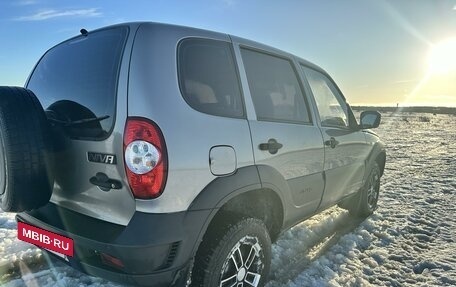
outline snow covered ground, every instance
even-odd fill
[[[387,162],[382,184],[379,208],[374,215],[363,221],[352,218],[344,210],[334,207],[300,224],[283,234],[273,246],[273,259],[268,287],[285,286],[456,286],[456,116],[450,115],[409,114],[400,116],[383,115],[382,125],[376,131],[387,145]],[[13,214],[7,214],[0,211],[0,283],[5,286],[121,286],[107,281],[85,275],[66,266],[57,260],[50,259],[34,247],[16,239],[16,225]],[[421,116],[428,116],[431,122],[426,122]]]

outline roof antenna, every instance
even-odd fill
[[[88,31],[86,29],[82,28],[80,31],[81,35],[86,36],[88,35]]]

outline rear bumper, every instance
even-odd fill
[[[164,214],[152,214],[136,212],[127,226],[123,226],[95,219],[57,206],[50,203],[41,208],[33,211],[17,214],[17,220],[72,238],[74,242],[75,256],[69,259],[67,263],[77,269],[89,274],[124,283],[157,286],[181,285],[186,279],[186,275],[196,248],[204,230],[212,210],[203,210]],[[113,265],[102,258],[104,254],[122,261],[120,265]]]

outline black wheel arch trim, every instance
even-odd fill
[[[230,200],[241,194],[251,191],[262,189],[268,189],[274,192],[280,198],[283,212],[284,221],[286,217],[286,200],[284,191],[289,190],[288,184],[278,171],[271,167],[263,165],[252,165],[240,168],[233,174],[228,176],[218,177],[208,184],[193,201],[187,211],[192,211],[212,209],[212,211],[208,216],[199,233],[198,239],[195,243],[192,253],[194,256],[210,223],[221,207]]]
[[[380,142],[376,142],[370,152],[365,162],[366,166],[364,177],[364,182],[366,181],[372,169],[373,164],[377,159],[379,155],[383,154],[385,157],[385,163],[386,161],[386,152],[384,144]],[[380,166],[380,170],[382,176],[383,174],[384,168],[384,164],[383,166]]]
[[[271,167],[260,165],[258,166],[252,165],[237,169],[235,173],[228,176],[218,177],[208,184],[199,194],[190,205],[188,209],[190,211],[205,209],[218,209],[231,199],[243,193],[264,188],[270,189],[275,192],[282,202],[282,207],[284,208],[284,201],[283,190],[289,188],[284,178],[276,171]]]

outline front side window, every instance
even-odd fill
[[[302,67],[310,86],[316,102],[322,126],[349,127],[348,113],[348,109],[346,104],[342,97],[332,82],[323,74],[303,66]]]
[[[250,91],[258,120],[287,122],[296,123],[310,123],[310,119],[307,105],[301,88],[298,81],[296,74],[290,61],[285,59],[254,51],[247,49],[242,49],[241,51]]]
[[[244,113],[243,105],[237,73],[230,43],[215,40],[203,39],[186,39],[181,42],[178,50],[179,68],[179,82],[182,94],[187,103],[193,108],[201,112],[214,115],[221,116],[238,118],[243,117]]]

